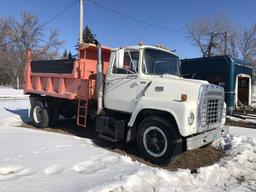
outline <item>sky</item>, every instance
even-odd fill
[[[238,29],[248,28],[256,22],[256,0],[177,0],[95,0],[98,4],[134,18],[156,25],[179,31],[186,31],[186,25],[193,21],[218,15],[225,15],[231,20]],[[97,37],[101,44],[113,48],[125,46],[136,45],[140,42],[151,45],[160,44],[164,45],[173,50],[176,50],[177,55],[182,58],[201,57],[200,51],[188,40],[186,33],[182,33],[169,30],[165,30],[159,27],[153,27],[115,14],[102,8],[97,6],[90,1],[84,0],[84,26],[88,24],[92,31]],[[38,17],[41,23],[47,22],[73,2],[75,0],[0,0],[0,17],[12,16],[19,18],[21,12],[28,12]],[[64,41],[64,47],[73,54],[77,54],[74,47],[78,40],[79,34],[79,0],[76,0],[73,6],[67,10],[61,15],[45,26],[45,34],[50,30],[57,29],[60,34],[60,39]]]

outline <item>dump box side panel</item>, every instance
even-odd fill
[[[96,78],[97,54],[97,46],[90,44],[84,47],[80,47],[80,59],[58,60],[36,61],[31,61],[31,52],[27,52],[27,59],[24,82],[24,94],[37,94],[68,99],[79,99],[86,100],[91,98],[96,99]],[[102,56],[104,71],[103,69],[105,75],[108,68],[109,60],[111,49],[107,48],[102,48]]]
[[[24,91],[26,94],[33,93],[43,95],[68,99],[75,99],[78,95],[86,100],[88,96],[87,94],[88,90],[88,79],[78,79],[79,75],[78,71],[79,67],[79,60],[74,60],[72,64],[69,60],[69,62],[67,67],[59,66],[56,67],[59,61],[55,62],[56,61],[37,61],[26,64],[30,66],[27,67],[27,73],[25,81],[25,87]],[[60,69],[63,71],[56,71]],[[71,69],[71,65],[72,65],[72,72]],[[52,62],[54,64],[51,66]]]

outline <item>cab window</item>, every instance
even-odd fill
[[[124,54],[123,62],[120,66],[117,62],[119,62],[116,60],[113,67],[113,71],[112,72],[116,74],[131,74],[138,73],[138,69],[139,53],[138,51],[125,51]]]

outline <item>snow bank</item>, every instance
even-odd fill
[[[191,174],[190,170],[179,170],[175,172],[171,172],[164,170],[155,168],[151,168],[147,166],[140,166],[133,174],[125,175],[114,182],[112,182],[107,186],[100,186],[93,189],[90,191],[121,191],[178,191],[182,192],[189,191],[256,191],[256,147],[255,149],[256,143],[252,139],[245,137],[234,137],[232,140],[233,149],[228,152],[228,156],[219,162],[211,166],[200,168],[196,174]],[[139,163],[133,162],[134,166]]]

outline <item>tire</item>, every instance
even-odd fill
[[[33,123],[35,127],[40,128],[44,128],[48,127],[50,120],[50,111],[44,106],[43,102],[39,101],[37,101],[33,103],[31,108],[30,115],[32,118]]]
[[[177,131],[177,127],[171,123],[164,119],[159,117],[148,117],[139,124],[136,141],[137,141],[137,146],[140,153],[144,158],[152,163],[161,165],[166,164],[173,160],[182,152],[183,148],[183,142],[181,137]]]

